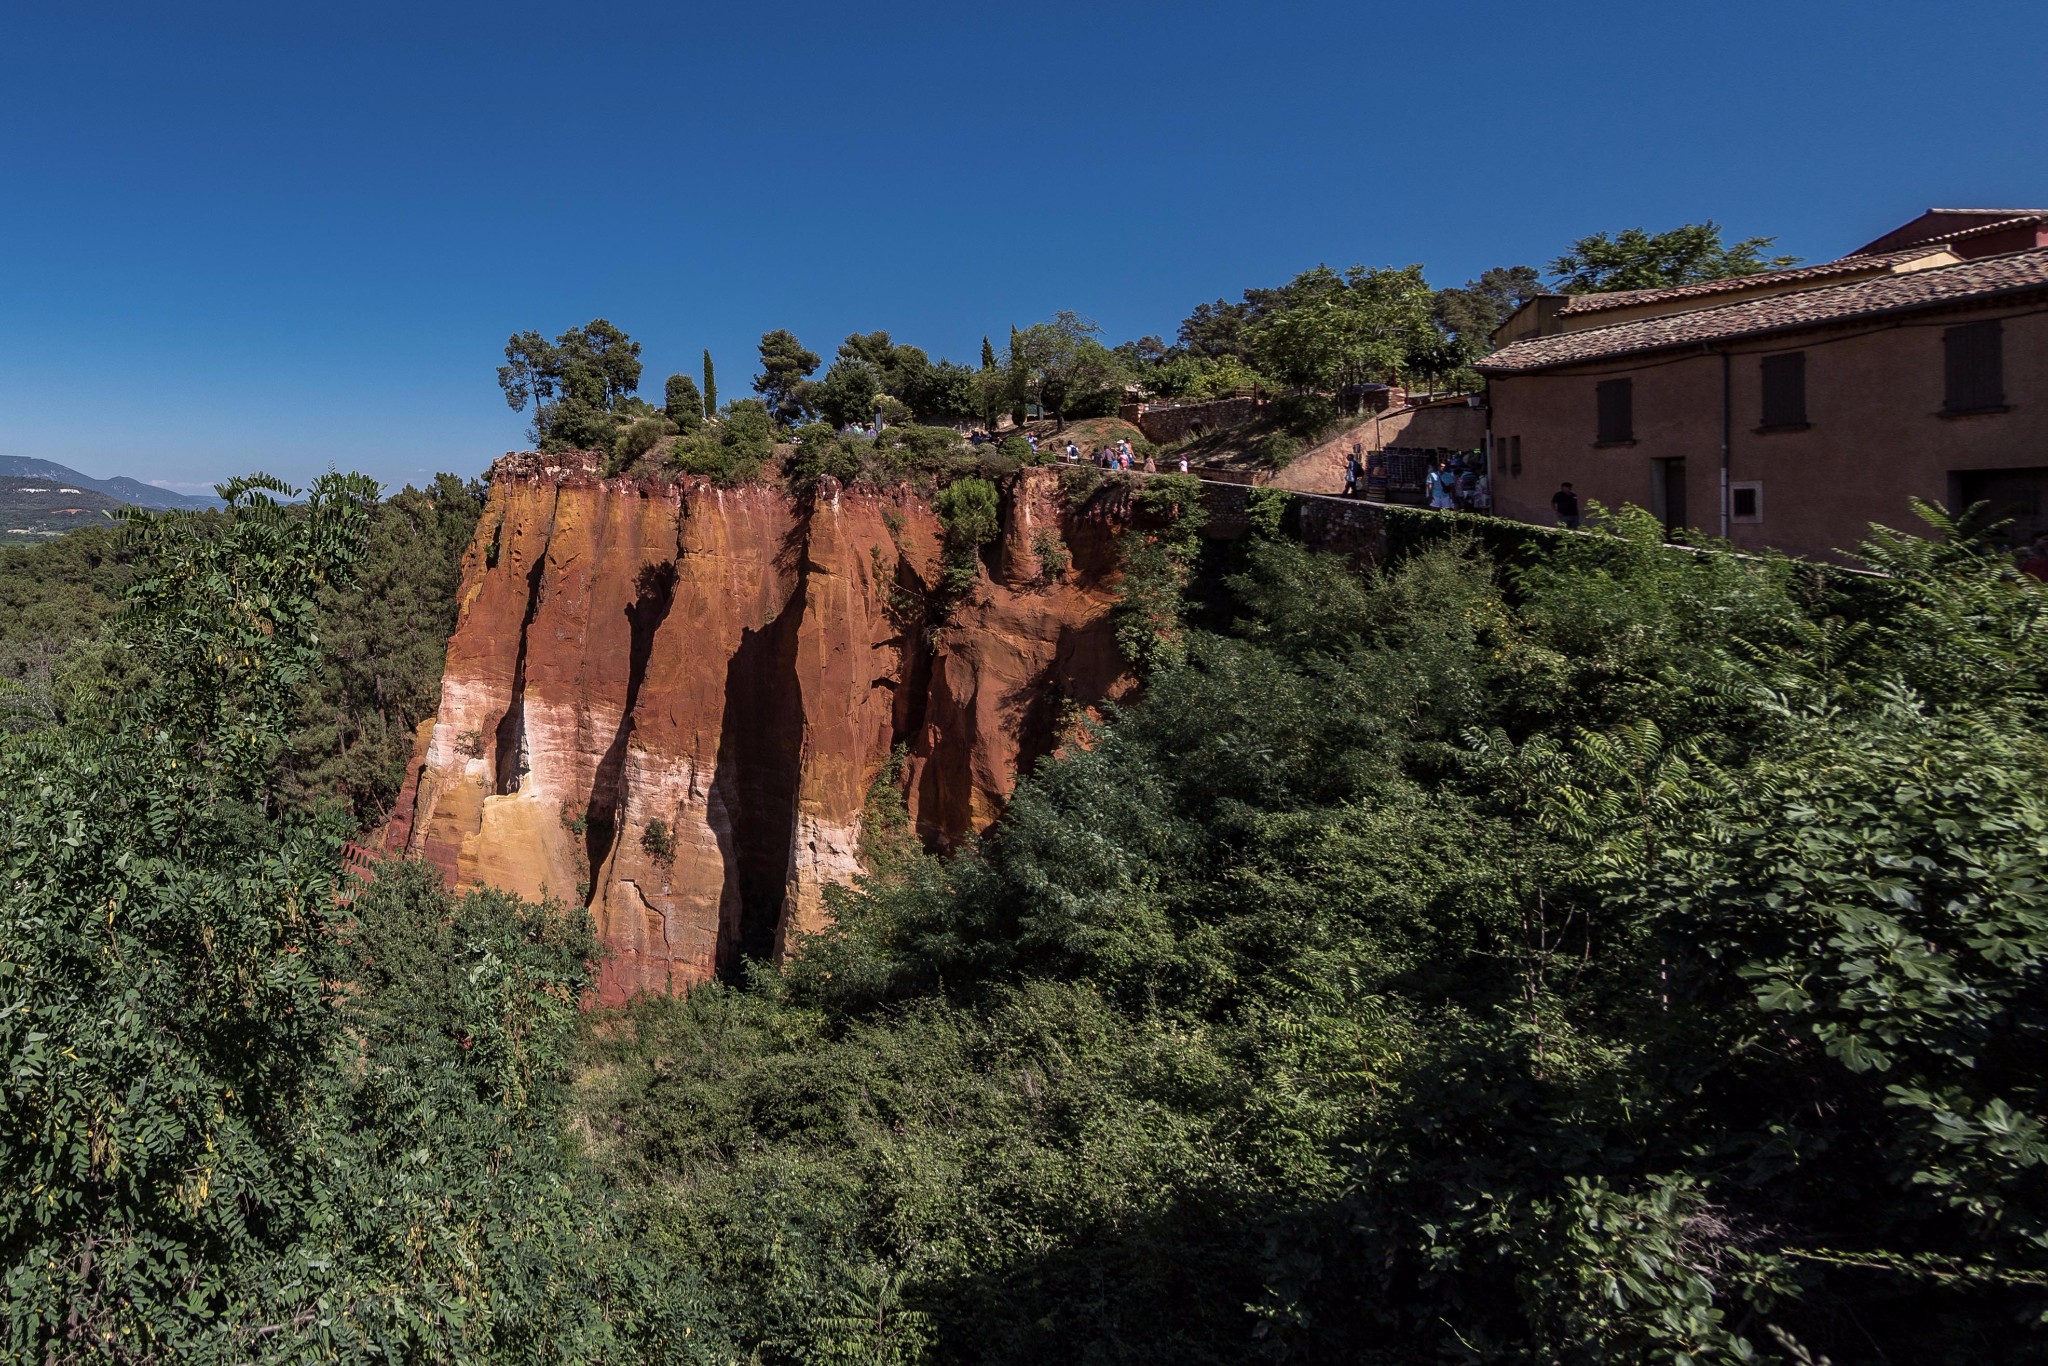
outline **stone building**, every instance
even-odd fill
[[[1912,498],[1958,507],[1984,499],[2013,521],[2016,538],[2048,531],[2048,211],[1936,209],[1837,261],[1673,288],[1533,299],[1504,324],[1478,368],[1487,377],[1495,509],[1504,516],[1549,523],[1552,495],[1568,480],[1582,500],[1645,506],[1667,523],[1808,557],[1834,558],[1863,539],[1871,522],[1915,529]]]

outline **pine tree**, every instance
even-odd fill
[[[717,391],[711,354],[707,347],[703,352],[703,380],[702,393],[705,413],[708,417],[717,413]]]
[[[987,336],[984,336],[981,348],[981,367],[984,371],[995,369],[995,354],[991,343]]]

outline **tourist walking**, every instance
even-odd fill
[[[1431,468],[1428,476],[1429,506],[1436,510],[1455,510],[1454,491],[1454,476],[1440,464]]]
[[[1565,481],[1553,496],[1551,501],[1560,525],[1568,529],[1575,529],[1579,526],[1580,516],[1580,507],[1578,498],[1571,482]]]
[[[1355,497],[1358,483],[1361,474],[1360,447],[1354,444],[1350,449],[1346,461],[1343,493],[1346,498]]]
[[[1188,457],[1183,453],[1178,458],[1178,471],[1182,474],[1186,474],[1190,472],[1190,463]]]

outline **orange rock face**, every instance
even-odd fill
[[[975,586],[940,624],[931,608],[944,531],[928,504],[908,490],[823,489],[806,501],[764,484],[723,489],[693,478],[653,484],[600,479],[589,456],[524,455],[500,461],[465,571],[439,706],[389,830],[392,842],[435,862],[453,881],[587,904],[609,950],[597,991],[602,1002],[697,984],[828,922],[824,889],[859,872],[862,816],[875,781],[899,747],[910,819],[929,847],[952,847],[998,815],[1019,774],[1053,747],[1067,705],[1089,706],[1130,686],[1108,622],[1119,515],[1113,501],[1075,516],[1062,508],[1054,470],[1024,470],[1005,493],[1002,534]]]

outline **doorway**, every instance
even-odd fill
[[[1685,467],[1684,457],[1654,459],[1651,463],[1651,489],[1650,510],[1664,526],[1667,538],[1687,525]]]

